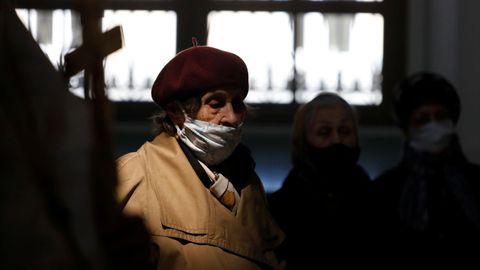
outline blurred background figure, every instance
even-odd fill
[[[292,159],[293,167],[279,190],[269,196],[269,206],[272,214],[286,234],[286,242],[281,251],[281,256],[286,257],[288,269],[305,269],[319,263],[339,263],[338,259],[359,255],[357,248],[362,244],[362,238],[365,234],[368,196],[371,179],[357,163],[360,152],[356,116],[350,105],[336,94],[325,93],[317,96],[311,101],[300,107],[295,116],[292,140]]]
[[[403,157],[397,166],[385,172],[374,181],[374,190],[378,211],[377,216],[380,221],[378,226],[382,231],[380,237],[386,245],[400,246],[402,259],[411,255],[425,260],[430,254],[437,259],[450,258],[455,254],[466,251],[468,246],[478,250],[480,243],[479,234],[480,224],[479,213],[480,167],[469,162],[464,155],[455,129],[460,113],[460,100],[453,85],[440,75],[427,72],[419,72],[408,77],[399,83],[395,89],[394,108],[395,118],[405,137]],[[438,257],[441,253],[449,256]]]
[[[0,169],[0,269],[150,269],[149,254],[149,236],[140,219],[123,217],[114,197],[115,174],[108,174],[109,163],[113,167],[113,158],[101,151],[103,146],[95,145],[92,104],[70,94],[63,77],[52,65],[18,18],[13,7],[4,1],[0,1]]]

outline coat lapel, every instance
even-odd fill
[[[150,199],[149,204],[158,204],[157,211],[152,213],[150,218],[159,221],[154,229],[155,234],[171,237],[180,238],[196,243],[213,245],[250,259],[268,264],[272,261],[272,251],[283,239],[283,234],[272,221],[267,209],[262,186],[258,177],[254,174],[241,191],[241,198],[236,216],[217,200],[203,184],[190,164],[175,138],[161,134],[151,143],[144,144],[143,151],[146,167],[148,183],[154,191],[155,197]]]

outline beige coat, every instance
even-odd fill
[[[202,183],[196,174],[175,138],[162,133],[151,142],[147,142],[138,151],[121,156],[117,161],[119,181],[118,194],[120,200],[126,203],[124,210],[127,214],[138,215],[142,217],[159,249],[158,269],[266,269],[271,268],[278,269],[279,265],[273,251],[283,240],[284,235],[273,222],[267,210],[265,196],[262,185],[257,176],[247,180],[248,184],[241,191],[241,198],[236,216],[219,202]]]

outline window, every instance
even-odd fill
[[[353,14],[343,14],[301,13],[294,16],[285,12],[214,11],[208,15],[208,44],[220,48],[238,53],[246,61],[250,74],[250,91],[246,101],[255,104],[267,103],[286,104],[294,102],[301,104],[307,102],[321,92],[335,92],[341,95],[350,103],[356,105],[378,105],[382,102],[381,80],[383,53],[383,17],[378,14],[361,13]],[[294,42],[293,22],[299,24],[296,42]]]
[[[107,94],[110,100],[117,102],[151,102],[150,89],[160,69],[175,55],[176,47],[176,14],[172,11],[122,10],[105,10],[102,22],[102,29],[106,31],[118,25],[122,25],[123,31],[124,47],[106,58],[104,65],[105,69],[105,79],[107,87]],[[34,10],[18,9],[17,13],[23,22],[28,28],[52,63],[57,67],[61,63],[61,59],[65,54],[81,45],[81,28],[79,15],[69,10]],[[83,74],[70,78],[71,90],[74,94],[84,97],[83,85]]]
[[[404,45],[405,5],[404,1],[385,0],[381,1],[303,1],[299,0],[281,1],[224,1],[203,1],[208,4],[203,13],[208,19],[204,22],[208,30],[205,34],[205,41],[210,45],[234,51],[244,58],[251,73],[251,90],[246,100],[262,110],[254,120],[260,123],[280,122],[291,123],[296,108],[323,91],[338,93],[349,102],[357,106],[362,124],[383,125],[391,122],[390,116],[391,88],[404,75],[405,49]],[[179,46],[189,46],[186,42]]]
[[[267,103],[288,104],[294,102],[294,96],[290,84],[292,79],[294,62],[293,34],[289,14],[285,12],[278,12],[220,11],[210,13],[208,17],[208,45],[236,53],[246,62],[249,72],[250,90],[246,99],[246,103],[258,104]]]
[[[404,31],[405,1],[384,0],[380,1],[359,1],[331,0],[327,1],[287,0],[272,1],[262,0],[143,0],[111,0],[106,3],[103,21],[104,31],[117,24],[123,24],[125,48],[109,56],[105,63],[105,76],[110,100],[120,102],[141,102],[152,109],[149,90],[156,76],[166,62],[174,56],[175,52],[190,47],[192,35],[198,38],[200,44],[206,44],[237,53],[245,60],[249,69],[251,90],[245,101],[263,110],[254,121],[260,122],[291,121],[295,109],[322,91],[338,93],[351,103],[358,106],[362,123],[373,124],[390,123],[389,113],[377,113],[389,111],[391,96],[390,89],[404,74]],[[74,1],[53,1],[48,5],[31,0],[18,0],[21,9],[18,13],[54,64],[60,62],[60,56],[81,43],[79,16],[68,10],[74,8]],[[81,96],[82,76],[72,79],[73,90]]]
[[[176,34],[176,14],[172,11],[152,11],[138,10],[134,11],[124,10],[105,10],[103,20],[103,28],[106,30],[118,25],[122,25],[124,37],[124,48],[110,56],[106,59],[105,68],[105,77],[109,98],[113,101],[130,101],[151,102],[150,89],[160,70],[175,54],[176,50],[175,44]]]

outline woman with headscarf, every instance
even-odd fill
[[[338,266],[349,262],[345,258],[361,258],[359,247],[363,245],[362,240],[366,230],[368,194],[370,185],[370,178],[357,163],[360,151],[358,140],[357,121],[352,107],[338,95],[324,92],[299,108],[294,119],[292,142],[292,159],[293,167],[279,190],[269,196],[269,207],[274,218],[286,234],[286,243],[282,246],[280,254],[286,258],[288,269],[306,269],[319,263]]]
[[[153,141],[147,142],[135,152],[124,155],[118,161],[119,186],[118,191],[119,197],[125,206],[124,211],[129,214],[140,215],[149,229],[154,246],[153,253],[159,269],[276,269],[280,267],[274,252],[283,239],[283,234],[272,221],[268,212],[263,187],[254,169],[254,163],[247,148],[240,142],[242,127],[246,114],[246,108],[243,101],[248,91],[248,72],[245,63],[237,55],[210,47],[196,45],[177,54],[161,71],[152,88],[152,98],[161,108],[161,112],[153,118],[159,132]]]

